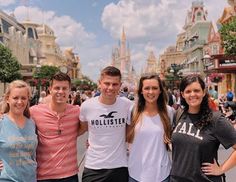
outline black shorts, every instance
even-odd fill
[[[100,169],[96,170],[92,169],[84,168],[82,179],[82,182],[128,182],[128,168],[126,167],[119,167],[121,168],[107,169]]]
[[[78,179],[78,175],[77,174],[73,176],[60,179],[53,179],[41,180],[36,181],[38,182],[78,182],[79,180]]]

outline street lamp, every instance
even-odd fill
[[[204,67],[207,72],[209,64],[210,63],[211,57],[211,56],[207,54],[205,55],[204,55],[202,59],[204,64]]]
[[[35,77],[37,80],[38,93],[37,96],[38,96],[37,101],[38,101],[40,94],[41,90],[40,92],[41,88],[41,86],[40,73],[41,65],[39,64],[37,64],[36,67],[36,72]]]
[[[67,74],[68,72],[68,70],[67,66],[61,66],[60,69],[61,72]]]
[[[38,64],[36,66],[36,72],[39,73],[41,68],[41,66],[42,65]]]
[[[203,63],[204,73],[205,71],[206,77],[206,83],[208,86],[208,67],[210,64],[211,60],[211,56],[209,54],[205,54],[202,59]]]
[[[173,74],[175,72],[172,66],[171,65],[170,72],[171,73]]]

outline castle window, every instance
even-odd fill
[[[214,54],[218,54],[218,46],[217,45],[213,45],[212,50],[213,55]]]
[[[34,39],[33,29],[32,28],[28,28],[28,38],[33,38]]]

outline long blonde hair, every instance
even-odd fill
[[[29,105],[29,101],[31,97],[31,89],[29,85],[25,82],[21,80],[14,80],[16,81],[12,81],[8,86],[5,93],[2,105],[2,111],[0,112],[5,113],[9,112],[10,108],[8,103],[7,102],[8,99],[11,92],[13,88],[27,88],[28,94],[28,102],[23,114],[24,114],[25,117],[30,118]]]
[[[151,79],[155,79],[158,81],[161,93],[160,94],[157,100],[157,106],[158,110],[164,129],[164,140],[170,141],[171,130],[170,119],[168,115],[167,106],[167,95],[166,90],[165,90],[161,80],[158,75],[154,74],[148,74],[144,75],[140,78],[139,85],[137,93],[138,97],[137,103],[136,103],[132,113],[131,125],[128,128],[127,134],[126,138],[128,143],[132,143],[134,138],[135,132],[135,127],[141,120],[142,114],[145,108],[145,100],[142,93],[143,83],[144,80]]]

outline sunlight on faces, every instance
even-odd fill
[[[9,105],[9,113],[11,113],[15,115],[23,115],[24,111],[26,108],[29,101],[29,96],[28,89],[27,87],[23,87],[21,88],[12,88],[9,95],[6,100]]]
[[[189,112],[192,113],[196,113],[200,110],[200,106],[204,96],[205,96],[206,92],[202,89],[200,84],[198,83],[200,82],[193,82],[187,86],[183,92],[181,92],[182,96],[185,100],[186,102],[189,106]]]
[[[50,92],[50,94],[52,97],[52,102],[59,104],[63,104],[67,103],[67,101],[69,97],[70,90],[70,86],[68,81],[63,81],[53,80],[52,86],[49,88]]]
[[[161,92],[159,85],[159,84],[158,80],[154,79],[145,79],[143,82],[142,93],[144,98],[146,102],[151,103],[156,103],[157,100]]]
[[[112,76],[104,75],[104,77],[103,75],[99,81],[99,87],[101,92],[101,96],[106,99],[112,99],[116,98],[117,94],[118,95],[121,85],[121,80],[119,76]]]

